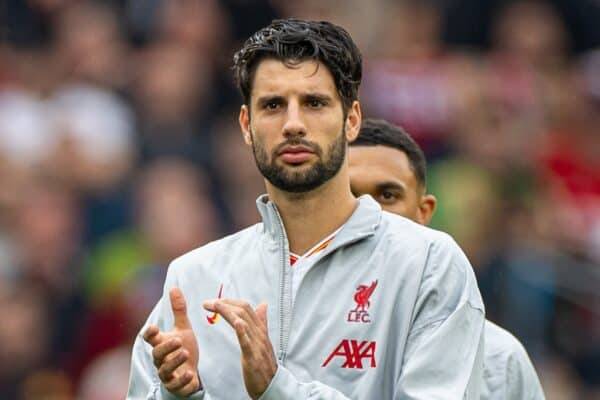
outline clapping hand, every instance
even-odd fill
[[[180,289],[174,288],[169,291],[171,305],[174,318],[174,329],[169,332],[161,332],[157,326],[151,324],[145,331],[142,338],[153,347],[152,354],[153,360],[158,372],[158,376],[167,390],[178,396],[189,396],[202,388],[198,370],[199,353],[197,342],[187,315],[186,301]]]

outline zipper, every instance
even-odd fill
[[[280,324],[279,341],[279,349],[278,360],[283,364],[286,355],[287,343],[289,336],[288,328],[289,318],[286,319],[287,314],[289,314],[289,296],[291,296],[288,290],[288,296],[286,296],[286,287],[288,284],[286,276],[289,272],[288,270],[289,256],[288,254],[289,250],[285,231],[281,217],[275,205],[271,202],[271,206],[277,218],[279,227],[279,234],[281,253],[280,264],[281,268],[280,273],[280,281],[279,320]]]

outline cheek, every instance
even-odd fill
[[[269,141],[268,135],[265,135],[263,129],[252,128],[251,133],[251,138],[254,147],[262,149],[261,150],[269,152],[269,150],[272,146]]]
[[[346,124],[341,113],[333,112],[325,114],[326,113],[310,115],[306,116],[305,122],[308,132],[315,134],[321,134],[326,137],[338,137],[342,133],[346,133]]]
[[[279,124],[275,123],[271,120],[257,117],[252,122],[250,125],[250,130],[252,133],[252,137],[256,140],[258,139],[264,145],[268,146],[270,142],[274,141],[280,136],[281,128]]]
[[[265,139],[255,136],[253,136],[253,141],[252,146],[254,150],[255,155],[260,158],[264,161],[266,162],[270,160],[271,156],[269,147],[265,145],[264,140]]]
[[[395,203],[384,207],[385,210],[395,214],[400,215],[406,217],[408,217],[408,212],[406,206],[406,204],[402,202],[397,202]]]
[[[395,203],[390,205],[389,205],[384,208],[385,210],[393,213],[410,219],[417,222],[418,214],[418,210],[416,206],[412,204],[409,204],[403,201],[399,201]]]

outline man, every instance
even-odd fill
[[[174,261],[169,268],[163,295],[134,344],[128,399],[279,399],[478,399],[482,370],[484,309],[471,266],[451,237],[383,211],[369,195],[357,200],[351,193],[346,155],[347,144],[357,137],[361,123],[361,109],[357,97],[362,71],[361,54],[346,31],[330,23],[289,19],[276,21],[254,34],[234,57],[234,70],[244,101],[238,118],[245,142],[252,148],[258,168],[265,178],[267,194],[256,200],[263,222],[190,252]]]
[[[350,145],[349,158],[351,186],[353,193],[357,196],[368,194],[378,201],[384,210],[403,216],[424,225],[428,224],[435,210],[436,198],[432,195],[426,193],[426,160],[421,149],[405,131],[382,120],[367,119],[363,121],[358,138]],[[485,335],[484,372],[481,398],[497,400],[544,399],[544,395],[535,370],[522,344],[507,331],[486,320],[484,329]]]

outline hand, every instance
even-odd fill
[[[197,371],[199,354],[197,342],[187,315],[185,298],[179,288],[174,288],[169,291],[171,305],[174,318],[174,330],[170,332],[161,332],[157,326],[152,325],[147,328],[143,335],[144,340],[153,346],[152,354],[159,378],[166,388],[172,393],[179,396],[188,396],[201,389],[201,382]]]
[[[204,302],[204,308],[209,311],[219,313],[234,329],[237,335],[242,354],[242,367],[245,386],[248,393],[252,399],[258,399],[268,387],[277,370],[277,363],[271,342],[268,336],[267,309],[267,303],[258,304],[256,311],[246,302],[227,299],[220,299]]]

